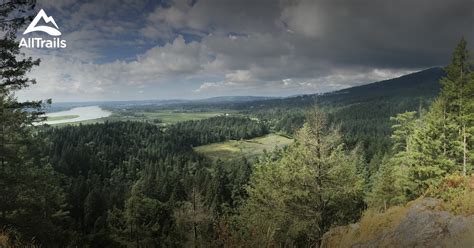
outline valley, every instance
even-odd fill
[[[257,233],[259,237],[238,241],[248,247],[256,246],[263,234],[251,228],[268,223],[290,229],[283,224],[290,221],[300,223],[317,221],[317,216],[301,217],[300,213],[312,214],[311,210],[299,210],[300,207],[318,205],[319,200],[309,196],[308,187],[317,188],[322,187],[332,195],[327,201],[337,197],[339,203],[324,210],[331,220],[367,222],[367,217],[361,219],[361,209],[368,206],[374,209],[405,203],[407,198],[398,195],[389,203],[385,202],[385,180],[393,180],[392,187],[399,185],[388,165],[394,161],[388,159],[398,141],[392,135],[397,122],[414,120],[416,111],[424,111],[431,106],[439,90],[439,80],[444,74],[440,69],[434,68],[397,78],[336,92],[280,98],[223,97],[193,101],[143,101],[75,103],[54,103],[47,111],[47,125],[37,125],[40,140],[44,140],[44,145],[35,147],[33,151],[46,157],[54,170],[48,178],[68,178],[64,185],[49,193],[57,206],[67,204],[69,223],[83,228],[66,235],[77,237],[83,242],[98,244],[130,245],[135,242],[134,238],[146,235],[155,240],[165,240],[165,246],[182,246],[182,239],[168,239],[174,233],[190,233],[187,228],[178,223],[189,219],[198,212],[207,218],[191,222],[201,231],[196,231],[202,238],[209,233],[218,235],[223,227],[207,229],[214,221],[226,225],[227,214],[232,217],[233,236],[240,232]],[[319,176],[313,164],[322,164],[324,172],[320,175],[326,184],[322,186],[313,185],[313,178]],[[214,247],[234,242],[231,238],[210,241]],[[67,244],[70,238],[62,239],[55,235],[55,243]],[[323,246],[336,241],[324,236]],[[389,188],[390,194],[403,194],[394,189]],[[300,203],[287,207],[286,201]],[[42,240],[51,235],[44,233],[39,236]],[[332,230],[328,235],[343,235]],[[309,235],[310,229],[297,235]],[[331,211],[342,211],[331,217]],[[142,215],[140,221],[132,212]],[[275,214],[282,216],[281,220],[273,218]],[[152,226],[157,233],[148,233]],[[142,240],[142,245],[154,243]],[[161,218],[144,217],[152,214]],[[311,234],[322,238],[323,233]],[[66,199],[61,198],[60,194],[68,195]],[[269,215],[262,219],[262,212]],[[236,211],[243,215],[237,218]],[[310,198],[301,198],[301,194]]]

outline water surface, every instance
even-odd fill
[[[48,125],[67,123],[83,121],[97,119],[107,117],[111,115],[112,113],[108,111],[104,110],[98,106],[88,106],[86,107],[78,107],[65,111],[54,112],[45,114],[48,117],[73,116],[78,116],[78,117],[66,119],[50,121],[44,121],[39,124],[50,124]]]

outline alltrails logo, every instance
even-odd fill
[[[23,35],[33,32],[44,32],[51,36],[60,36],[61,34],[58,26],[55,21],[53,17],[47,15],[42,8],[37,15],[30,24],[24,32]],[[63,40],[59,37],[51,39],[35,38],[22,38],[20,42],[19,47],[32,48],[67,48],[66,40]],[[40,20],[43,20],[47,24],[51,23],[55,27],[41,25],[37,25]]]

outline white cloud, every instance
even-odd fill
[[[285,95],[300,94],[323,93],[350,87],[356,85],[360,85],[401,76],[414,71],[400,70],[374,69],[363,72],[336,70],[330,75],[311,78],[285,78],[281,80],[273,81],[269,81],[257,80],[246,76],[244,80],[235,80],[240,78],[227,75],[238,75],[244,72],[238,71],[226,75],[226,80],[214,82],[207,82],[200,85],[195,91],[197,93],[215,93],[230,92],[239,95],[246,92],[251,95],[264,95],[270,92],[277,93]],[[234,81],[228,80],[234,79]]]
[[[57,96],[61,100],[77,95],[87,95],[90,97],[102,98],[115,89],[138,87],[145,85],[163,84],[180,77],[192,76],[199,75],[200,71],[204,70],[205,66],[211,62],[204,52],[200,44],[195,42],[186,44],[182,37],[178,37],[171,43],[161,46],[154,47],[130,62],[118,61],[103,64],[85,63],[81,60],[56,55],[56,56],[47,55],[37,52],[31,51],[28,55],[41,58],[42,62],[40,67],[34,69],[31,73],[31,77],[37,79],[40,85],[34,86],[20,95],[24,98],[47,98],[52,95]]]
[[[225,76],[227,80],[236,81],[240,81],[240,82],[244,81],[248,81],[252,79],[251,73],[249,71],[243,70],[237,70],[237,71],[226,74]]]
[[[200,86],[199,88],[194,91],[197,92],[197,93],[207,91],[216,91],[214,90],[223,91],[228,90],[236,86],[241,86],[233,82],[226,82],[222,81],[220,82],[206,82],[201,85]]]

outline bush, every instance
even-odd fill
[[[425,195],[443,200],[443,208],[447,211],[449,211],[457,215],[474,215],[474,176],[469,177],[465,177],[458,173],[456,173],[447,176],[441,180],[439,184],[429,189]]]

